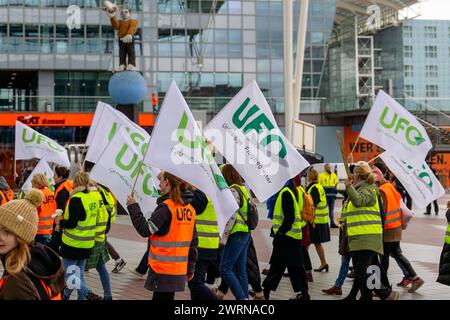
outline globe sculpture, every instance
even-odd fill
[[[147,87],[145,81],[143,77],[140,73],[133,71],[125,71],[123,72],[115,73],[112,77],[109,82],[108,89],[110,95],[113,101],[120,105],[127,105],[138,104],[144,100],[148,92]]]

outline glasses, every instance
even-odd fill
[[[0,231],[0,240],[5,241],[6,241],[8,237],[11,233],[10,231],[4,228],[1,228]]]

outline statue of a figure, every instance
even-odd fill
[[[116,15],[119,10],[119,7],[109,1],[104,1],[104,4],[106,13],[110,18],[112,27],[116,30],[118,30],[119,46],[119,57],[120,63],[116,71],[135,70],[136,66],[134,34],[136,34],[138,27],[138,20],[131,17],[131,11],[127,5],[127,0],[125,3],[120,9],[120,20],[116,20]],[[126,61],[128,56],[128,62]]]

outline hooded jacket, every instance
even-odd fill
[[[42,296],[39,292],[43,292],[42,287],[38,289],[34,283],[39,283],[39,280],[43,280],[46,285],[49,286],[54,294],[61,292],[65,288],[64,273],[64,269],[60,258],[53,250],[48,247],[38,243],[32,243],[30,246],[31,259],[24,271],[14,275],[4,275],[7,277],[0,291],[0,300],[48,300],[48,296]]]
[[[147,238],[154,234],[160,236],[166,235],[169,231],[171,223],[172,215],[167,205],[163,202],[167,200],[167,196],[161,196],[157,201],[158,206],[154,211],[148,221],[143,215],[138,203],[129,205],[127,208],[134,227],[141,236]],[[177,292],[184,291],[186,282],[186,276],[158,274],[154,272],[149,265],[148,275],[145,288],[151,291],[158,292]],[[198,247],[198,237],[195,227],[194,229],[188,257],[188,274],[193,274],[198,256],[197,245]],[[191,191],[183,191],[182,196],[183,202],[187,204],[192,202],[194,195]]]

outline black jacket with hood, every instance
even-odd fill
[[[139,205],[137,203],[127,206],[128,211],[134,227],[139,234],[143,237],[148,238],[153,234],[160,236],[166,235],[169,231],[171,223],[172,215],[167,205],[163,202],[167,200],[167,196],[161,196],[157,201],[158,205],[148,220],[144,217]],[[159,274],[153,271],[149,265],[148,275],[145,288],[151,291],[158,292],[177,292],[184,291],[187,279],[185,275],[171,275]],[[193,274],[195,270],[195,266],[198,256],[197,245],[198,247],[198,237],[195,227],[194,229],[188,257],[188,274]],[[194,194],[190,191],[183,191],[182,198],[185,204],[191,204]]]
[[[33,242],[30,246],[31,259],[24,271],[14,275],[10,275],[6,274],[6,279],[0,291],[0,300],[47,300],[50,298],[45,295],[42,286],[37,288],[40,284],[39,280],[43,280],[44,283],[51,288],[53,294],[61,293],[65,286],[64,275],[64,269],[60,258],[53,250],[46,246]],[[4,257],[1,262],[4,264]]]

